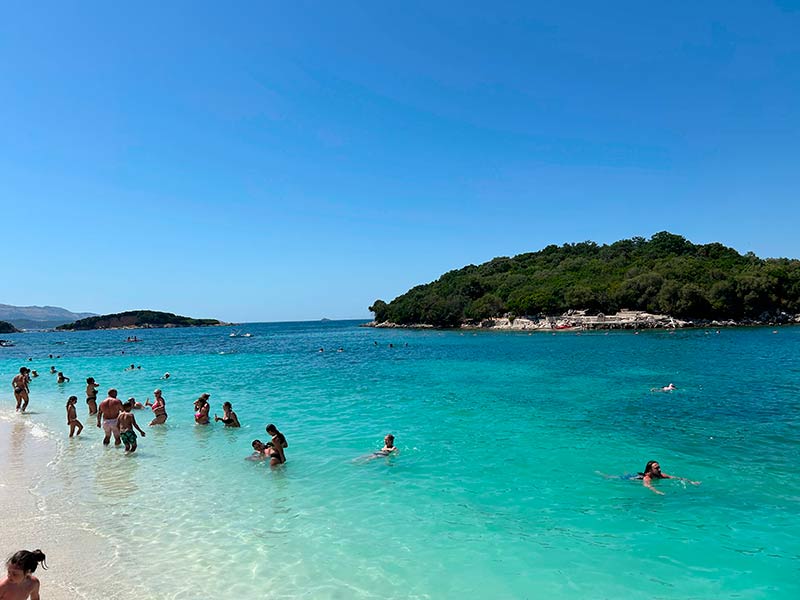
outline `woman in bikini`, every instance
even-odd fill
[[[89,416],[97,414],[97,389],[99,385],[92,376],[86,379],[87,386],[86,389],[86,395],[87,397],[86,402],[88,406],[89,410]]]
[[[150,403],[149,399],[146,399],[145,406],[150,406],[155,418],[150,422],[150,426],[162,424],[166,422],[168,416],[165,407],[165,401],[159,388],[154,391],[154,402]]]
[[[284,435],[278,430],[274,424],[269,424],[266,428],[267,433],[271,435],[272,446],[268,448],[266,452],[270,459],[270,466],[273,467],[285,463],[286,459],[284,449],[288,447],[288,443]]]
[[[226,427],[231,427],[236,428],[241,427],[236,413],[232,410],[232,406],[230,402],[224,402],[223,405],[223,417],[218,417],[215,413],[215,422],[222,421]]]
[[[210,422],[209,414],[210,410],[210,406],[207,400],[201,398],[196,402],[195,406],[198,407],[195,413],[195,421],[197,424],[208,425]]]

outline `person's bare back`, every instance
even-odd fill
[[[117,397],[117,389],[110,389],[108,393],[109,397],[102,401],[98,407],[97,418],[97,427],[101,427],[101,416],[103,420],[102,426],[105,432],[103,443],[105,446],[110,442],[110,438],[113,433],[115,440],[115,445],[121,445],[120,432],[118,422],[118,418],[122,410],[122,403]]]
[[[102,416],[104,420],[117,419],[119,416],[122,409],[122,402],[115,397],[108,397],[99,404],[98,409],[98,413]]]

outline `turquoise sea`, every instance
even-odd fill
[[[253,338],[229,338],[230,328],[208,328],[3,335],[17,346],[0,349],[0,418],[15,428],[35,428],[53,448],[52,475],[31,483],[41,511],[102,535],[115,548],[92,578],[129,578],[125,587],[140,598],[307,598],[311,599],[468,598],[714,598],[775,599],[800,597],[800,436],[800,327],[711,330],[592,333],[451,332],[368,329],[350,321],[244,325]],[[168,426],[148,429],[150,410],[135,413],[147,433],[134,457],[101,445],[102,434],[86,416],[85,377],[100,381],[100,400],[110,386],[143,402],[159,386],[167,400]],[[288,438],[287,464],[276,469],[245,459],[270,421]],[[212,413],[231,400],[243,426],[240,430],[194,425],[192,403],[201,392],[211,393]],[[641,471],[649,459],[659,460],[665,472],[703,481],[700,486],[661,480],[659,497],[636,482],[602,477]],[[32,384],[30,416],[14,415],[10,380],[23,364],[40,371]],[[64,404],[68,394],[79,396],[79,415],[86,427],[80,439],[67,439]],[[399,456],[364,461],[390,431],[395,434]],[[51,364],[72,380],[57,386]],[[672,382],[679,388],[670,394],[649,391]],[[130,345],[123,340],[135,332],[143,341]],[[142,370],[124,371],[132,362]]]

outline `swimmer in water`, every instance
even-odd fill
[[[670,392],[677,389],[677,387],[672,383],[667,384],[669,385],[659,388],[651,388],[651,392]]]
[[[380,450],[354,459],[354,462],[365,462],[380,458],[398,454],[399,452],[398,448],[394,445],[394,436],[391,434],[387,434],[384,439],[384,447]]]
[[[398,451],[397,447],[394,444],[394,436],[391,434],[387,434],[384,439],[384,447],[379,451],[373,454],[377,457],[382,456],[387,456]]]
[[[648,488],[655,493],[661,495],[665,494],[657,489],[652,485],[653,480],[660,479],[674,479],[689,483],[693,485],[700,485],[701,481],[693,481],[686,478],[670,475],[661,472],[660,464],[654,460],[650,460],[646,465],[644,472],[633,474],[618,476],[612,476],[597,472],[599,474],[609,479],[641,480],[644,486]]]

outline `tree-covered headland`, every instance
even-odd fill
[[[561,314],[571,309],[587,309],[590,313],[612,314],[621,309],[641,310],[691,320],[711,319],[762,320],[768,315],[783,313],[800,314],[800,260],[786,258],[762,259],[749,252],[743,255],[719,243],[698,245],[670,232],[660,232],[648,239],[637,237],[602,246],[590,241],[559,246],[551,245],[537,252],[497,258],[477,266],[471,265],[444,274],[436,281],[415,287],[388,303],[379,299],[368,309],[374,313],[376,322],[389,322],[401,325],[425,324],[440,327],[456,327],[462,324],[508,315],[513,317]]]
[[[0,333],[17,333],[20,331],[13,325],[5,321],[0,321]]]
[[[221,325],[220,321],[213,319],[196,319],[164,312],[145,310],[139,310],[84,318],[72,323],[59,326],[57,330],[86,330],[142,327],[143,328],[203,326]]]

